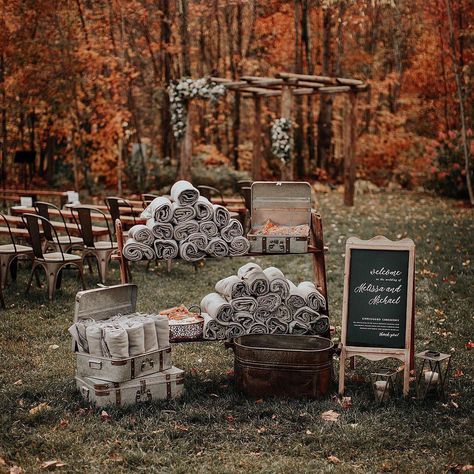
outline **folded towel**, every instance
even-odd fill
[[[122,251],[123,255],[127,260],[134,261],[147,260],[151,260],[155,258],[155,253],[151,247],[142,243],[137,242],[132,238],[128,238],[124,246]]]
[[[173,219],[172,202],[166,197],[162,196],[154,199],[141,214],[142,218],[148,219],[152,218],[157,222],[169,222]]]
[[[273,315],[275,316],[281,321],[285,323],[288,323],[292,321],[292,315],[289,309],[286,305],[282,303],[279,306],[274,312]]]
[[[285,323],[276,317],[272,317],[267,320],[266,326],[268,327],[270,335],[271,334],[284,334],[288,333],[288,323]]]
[[[169,240],[157,239],[154,243],[155,254],[158,259],[162,259],[167,260],[176,258],[178,255],[178,244],[173,240]]]
[[[250,248],[250,243],[246,237],[238,236],[233,238],[229,245],[229,256],[240,256],[245,255],[249,252]]]
[[[206,198],[202,196],[200,196],[194,205],[194,208],[196,212],[196,219],[200,221],[211,221],[213,218],[214,211],[212,203]]]
[[[148,219],[146,225],[150,229],[152,233],[155,238],[160,239],[168,240],[173,238],[173,233],[174,229],[172,223],[167,223],[157,222],[152,218]]]
[[[306,306],[296,310],[293,316],[293,320],[301,322],[309,326],[309,325],[317,320],[320,316],[320,314],[314,310]]]
[[[306,301],[304,297],[304,293],[300,290],[289,280],[287,280],[290,287],[290,291],[289,295],[286,300],[286,304],[290,310],[293,316],[297,309],[306,306]]]
[[[226,326],[222,325],[215,319],[206,314],[203,313],[204,323],[203,334],[203,338],[209,340],[221,340],[226,338]]]
[[[311,332],[311,330],[310,326],[300,321],[293,321],[289,323],[289,333],[291,334],[295,334],[302,335],[307,334]]]
[[[182,259],[189,262],[194,262],[200,260],[206,256],[206,252],[198,248],[197,243],[187,240],[180,243],[179,246],[179,254]]]
[[[144,342],[145,352],[154,351],[158,350],[159,346],[158,345],[158,341],[155,323],[152,319],[143,315],[144,316],[138,316],[134,317],[135,320],[140,322],[143,324],[144,334]]]
[[[276,294],[272,293],[268,293],[268,294],[260,296],[257,297],[257,299],[258,307],[266,310],[272,312],[276,311],[277,308],[281,305],[282,301],[280,296]]]
[[[261,270],[255,269],[254,270],[246,273],[242,278],[248,284],[249,291],[252,296],[259,296],[267,294],[269,291],[269,282],[265,274]]]
[[[211,221],[207,221],[203,222],[199,222],[199,231],[205,235],[208,239],[213,239],[211,238],[216,237],[219,235],[219,231],[215,222]]]
[[[172,187],[170,193],[172,200],[184,206],[191,206],[196,203],[200,195],[199,191],[190,183],[184,180],[180,180],[175,183]]]
[[[121,327],[113,328],[115,327],[107,327],[104,331],[104,341],[107,346],[110,357],[115,358],[121,359],[129,357],[129,341],[127,332],[125,328]]]
[[[247,330],[247,334],[267,334],[270,332],[269,331],[268,327],[264,324],[259,322],[255,322],[249,326]]]
[[[239,323],[246,329],[252,324],[255,322],[254,316],[248,312],[246,311],[239,311],[234,313],[234,321],[235,321]]]
[[[102,341],[103,337],[103,331],[102,327],[96,324],[86,326],[86,333],[87,343],[89,348],[89,352],[92,356],[103,357],[103,345]]]
[[[270,283],[270,291],[273,293],[279,294],[284,301],[288,296],[290,291],[290,286],[287,280],[282,272],[278,268],[274,267],[269,267],[263,270],[268,279]]]
[[[128,335],[129,345],[129,353],[130,357],[138,356],[145,352],[145,342],[144,327],[142,322],[136,321],[130,320],[130,321],[123,323],[123,327],[126,331]]]
[[[206,248],[208,244],[208,238],[201,232],[194,232],[187,237],[186,242],[193,242],[199,250],[205,251]]]
[[[227,338],[231,339],[236,338],[242,336],[246,333],[246,331],[242,324],[241,324],[237,322],[231,322],[226,328],[226,334]]]
[[[213,219],[219,229],[221,229],[225,227],[229,224],[231,218],[230,216],[230,212],[224,207],[220,205],[214,204],[213,203],[213,208],[214,212],[213,215]]]
[[[311,323],[311,329],[314,334],[321,335],[325,335],[329,332],[330,328],[330,325],[328,316],[323,315]]]
[[[154,314],[146,316],[153,320],[155,327],[157,339],[158,347],[161,350],[170,346],[169,337],[169,320],[167,316]]]
[[[150,228],[145,225],[141,224],[136,225],[132,226],[128,232],[128,238],[132,238],[137,242],[150,246],[153,246],[154,236]]]
[[[216,257],[223,257],[228,255],[229,251],[227,244],[223,239],[216,237],[210,240],[207,247],[206,248],[206,252],[210,255]]]
[[[245,296],[249,296],[248,288],[247,284],[237,276],[233,275],[226,278],[222,279],[217,282],[214,289],[228,300]]]
[[[245,275],[251,271],[257,270],[262,271],[262,269],[258,264],[251,262],[250,262],[240,267],[237,273],[237,276],[241,278],[245,277]]]
[[[246,296],[235,298],[230,302],[234,311],[237,312],[245,311],[251,313],[255,312],[257,308],[257,300],[254,298]]]
[[[174,228],[174,236],[175,240],[180,241],[186,240],[191,234],[199,231],[199,226],[198,222],[194,220],[184,222],[177,224]]]
[[[221,236],[226,242],[230,243],[234,237],[243,236],[244,231],[241,222],[236,219],[231,218],[228,225],[221,229]]]
[[[269,318],[273,316],[272,312],[269,311],[262,308],[257,308],[254,314],[255,320],[256,321],[265,324]]]
[[[301,291],[309,307],[317,311],[320,309],[326,309],[326,300],[322,294],[317,289],[313,282],[306,281],[299,284],[297,288]]]
[[[220,322],[222,324],[227,324],[232,321],[233,317],[233,310],[231,306],[222,296],[217,293],[210,293],[203,298],[200,304],[201,310]]]
[[[181,223],[192,220],[196,217],[196,212],[193,206],[184,206],[180,205],[176,202],[172,202],[173,216],[173,223],[176,224]]]

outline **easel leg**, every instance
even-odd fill
[[[409,393],[409,388],[410,368],[410,361],[405,359],[404,374],[403,389],[403,393],[404,397],[407,397]]]
[[[339,360],[340,365],[339,370],[339,387],[338,392],[341,397],[344,393],[345,377],[345,369],[346,353],[344,348],[342,348]]]

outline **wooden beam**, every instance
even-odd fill
[[[320,82],[326,84],[332,84],[330,85],[337,84],[336,79],[327,76],[307,75],[303,74],[289,73],[283,72],[275,75],[280,78],[287,79],[301,80],[313,82]]]
[[[292,92],[294,96],[308,95],[317,94],[319,93],[319,89],[317,88],[294,88]]]
[[[257,94],[254,94],[254,109],[255,113],[254,118],[254,124],[252,136],[253,145],[252,158],[252,181],[260,181],[262,178],[262,164],[261,141],[261,95]]]
[[[351,91],[351,87],[349,86],[335,86],[331,87],[322,87],[318,89],[318,92],[323,93],[336,93],[347,92]]]
[[[324,85],[326,84],[316,82],[304,81],[298,81],[298,86],[307,87],[318,88],[326,86]]]
[[[354,85],[352,86],[364,85],[364,82],[360,80],[356,79],[348,78],[336,78],[337,82],[342,85]]]
[[[344,125],[345,131],[345,137],[344,172],[344,204],[347,206],[354,206],[354,197],[356,173],[356,142],[357,138],[356,133],[357,128],[356,115],[357,95],[355,92],[351,92],[348,96],[348,110],[345,115]]]
[[[280,86],[286,82],[282,79],[272,78],[260,78],[253,76],[243,76],[239,79],[241,79],[250,83],[253,85],[266,87],[271,86]]]

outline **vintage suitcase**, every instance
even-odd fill
[[[121,406],[156,400],[163,400],[177,397],[182,394],[184,386],[184,371],[176,367],[172,367],[165,371],[142,377],[129,381],[120,383],[116,383],[91,377],[85,377],[76,375],[76,383],[77,387],[84,399],[98,406],[112,405]]]
[[[72,350],[76,353],[77,374],[82,377],[93,377],[112,382],[124,382],[168,369],[172,367],[170,346],[138,356],[121,359],[116,359],[93,356],[87,353],[78,352],[74,340]],[[101,320],[106,319],[119,313],[124,315],[135,312],[137,296],[137,286],[133,284],[123,284],[78,292],[76,298],[74,322],[83,319],[90,319]]]
[[[305,182],[254,182],[251,187],[251,228],[247,236],[250,242],[250,251],[258,253],[305,253],[308,249],[311,214],[311,186]],[[279,226],[293,227],[298,226],[305,226],[306,230],[302,233],[297,235],[262,235],[256,233],[269,221]]]

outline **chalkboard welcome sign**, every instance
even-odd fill
[[[411,345],[414,289],[414,242],[408,238],[396,242],[380,236],[366,241],[355,238],[348,239],[346,246],[345,278],[343,308],[340,392],[344,391],[344,364],[345,358],[359,355],[372,360],[378,360],[388,357],[394,357],[404,361],[407,369]],[[405,373],[408,384],[409,371]]]

